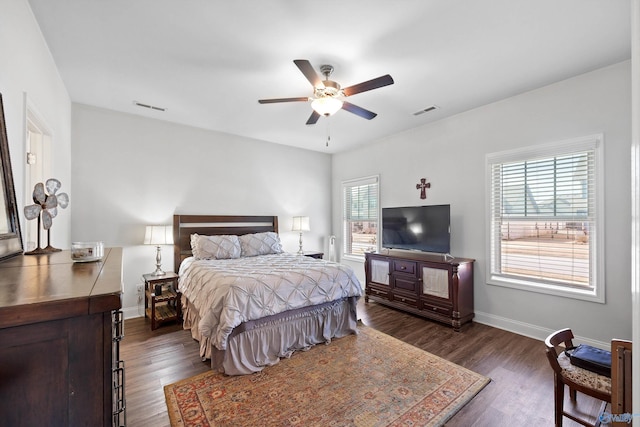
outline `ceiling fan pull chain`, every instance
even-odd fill
[[[327,134],[326,147],[330,146],[329,145],[330,139],[330,117],[328,117],[326,118],[327,126]]]

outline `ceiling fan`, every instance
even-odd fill
[[[305,124],[312,125],[317,122],[320,116],[329,116],[342,109],[357,115],[368,120],[373,119],[377,114],[343,100],[342,98],[393,84],[394,82],[389,74],[367,81],[358,84],[343,88],[336,82],[328,79],[335,67],[329,65],[320,65],[320,71],[324,77],[322,81],[308,60],[304,60],[298,59],[293,61],[307,79],[314,87],[313,97],[278,98],[274,99],[261,99],[257,101],[261,104],[292,102],[302,102],[311,101],[311,105],[313,112]]]

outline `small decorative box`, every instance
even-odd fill
[[[71,246],[71,256],[73,261],[78,262],[88,262],[97,261],[101,260],[104,254],[104,245],[101,241],[99,242],[73,242]]]

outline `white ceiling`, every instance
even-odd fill
[[[498,100],[630,58],[630,1],[624,0],[310,0],[29,0],[73,102],[329,153],[342,151]],[[312,96],[312,86],[294,64],[293,59],[308,59],[317,70],[322,63],[336,67],[331,78],[345,87],[386,74],[391,74],[396,84],[348,97],[348,101],[379,114],[371,122],[343,110],[328,119],[321,117],[315,126],[304,125],[312,110],[308,102],[259,105],[257,99]],[[168,109],[163,112],[135,106],[134,101]],[[417,116],[413,113],[434,104],[440,109]],[[332,137],[328,148],[325,144],[328,131]]]

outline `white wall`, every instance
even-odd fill
[[[142,245],[145,224],[171,224],[173,214],[219,214],[278,215],[280,234],[285,250],[295,252],[298,248],[298,234],[290,231],[292,215],[310,215],[311,230],[303,235],[304,249],[325,251],[330,227],[330,155],[170,123],[73,103],[72,154],[73,212],[72,239],[83,241],[103,240],[106,246],[124,246],[124,291],[123,306],[128,317],[137,314],[136,285],[142,282],[141,275],[155,270],[155,247]],[[173,248],[167,245],[162,252],[163,270],[173,270]]]
[[[26,0],[2,0],[0,10],[0,93],[2,93],[17,204],[20,211],[20,223],[23,230],[26,221],[22,212],[25,203],[32,204],[31,200],[25,200],[25,171],[26,157],[25,132],[25,97],[31,106],[36,109],[53,133],[52,177],[59,179],[63,185],[62,190],[70,194],[71,206],[74,200],[71,186],[70,165],[71,101],[35,19]],[[61,211],[54,220],[51,232],[52,246],[65,249],[70,247],[70,236],[71,208]]]
[[[630,252],[630,65],[626,62],[473,110],[375,143],[358,150],[329,157],[322,154],[75,105],[71,132],[71,102],[26,0],[1,0],[0,30],[0,88],[3,98],[18,206],[25,206],[24,135],[25,96],[54,132],[53,176],[61,180],[71,199],[70,208],[55,218],[52,233],[54,247],[68,248],[70,240],[104,240],[108,246],[125,246],[124,306],[136,310],[135,286],[141,274],[153,270],[154,248],[140,245],[145,223],[170,223],[172,213],[279,214],[280,228],[287,251],[297,249],[297,234],[288,231],[293,214],[311,215],[312,231],[305,236],[305,249],[326,249],[326,236],[332,232],[341,235],[341,180],[380,173],[382,206],[422,204],[414,184],[424,176],[432,183],[426,204],[448,203],[452,205],[452,252],[456,255],[475,258],[475,307],[478,320],[538,337],[561,326],[571,326],[577,334],[605,342],[612,337],[631,337]],[[601,132],[605,134],[606,186],[606,304],[592,303],[485,285],[484,160],[485,153]],[[172,266],[172,252],[169,246],[163,251],[165,269]],[[362,265],[354,265],[362,278]],[[242,157],[242,167],[235,161]]]
[[[640,343],[640,190],[640,67],[640,0],[632,0],[631,5],[632,87],[632,105],[631,109],[632,119],[632,149],[631,153],[632,187],[632,221],[631,227],[632,235],[632,278],[631,287],[632,297],[633,329],[632,342]],[[632,400],[632,408],[640,408],[640,381],[637,374],[633,381]],[[640,357],[635,357],[632,361],[632,371],[640,372]],[[635,427],[640,426],[640,420],[636,417],[633,422]]]
[[[629,339],[631,335],[630,252],[630,156],[631,138],[630,103],[630,62],[627,61],[482,107],[372,143],[363,148],[333,156],[332,186],[333,190],[333,231],[341,237],[341,181],[380,173],[381,207],[449,203],[452,210],[452,231],[451,254],[476,259],[474,274],[475,320],[540,338],[561,327],[571,327],[576,335],[605,343],[615,336]],[[583,136],[603,132],[605,140],[605,212],[606,304],[593,303],[494,286],[485,284],[485,154]],[[415,186],[423,176],[432,183],[425,200],[421,200]],[[354,264],[354,268],[364,277],[363,265]]]

